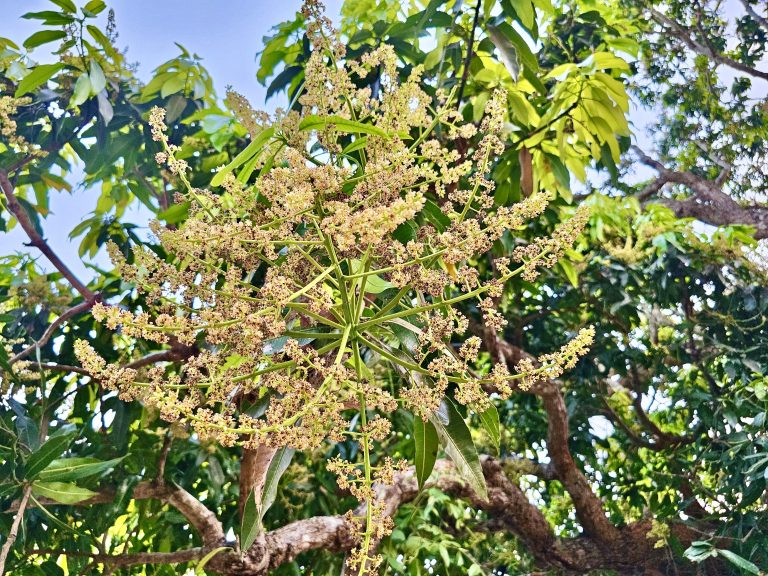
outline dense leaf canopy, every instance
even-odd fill
[[[724,3],[707,0],[345,0],[341,15],[326,15],[311,1],[290,21],[276,24],[252,72],[272,96],[284,92],[289,109],[265,115],[230,89],[222,98],[198,56],[183,49],[143,84],[116,44],[116,17],[103,0],[52,0],[49,9],[24,15],[39,28],[29,38],[0,38],[0,229],[22,228],[29,248],[0,259],[0,574],[299,574],[375,573],[397,574],[762,574],[768,567],[768,435],[768,281],[761,239],[768,237],[766,149],[768,13],[760,0]],[[101,191],[89,217],[71,230],[84,260],[108,250],[116,266],[79,278],[45,234],[51,197],[78,193],[79,184]],[[155,216],[150,236],[126,215],[138,203]],[[631,121],[640,109],[653,116],[651,137]]]

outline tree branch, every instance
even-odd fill
[[[460,109],[464,91],[468,78],[470,65],[473,54],[473,49],[476,29],[478,25],[480,11],[482,0],[478,0],[475,7],[472,27],[470,33],[468,41],[467,53],[465,58],[462,75],[457,93],[457,109]]]
[[[55,253],[35,228],[26,211],[17,200],[14,193],[14,187],[11,183],[6,172],[0,169],[0,186],[6,199],[9,211],[14,215],[22,228],[29,238],[31,245],[39,249],[62,275],[63,275],[76,291],[80,293],[86,301],[92,304],[96,302],[97,296],[83,283],[75,275]]]
[[[573,460],[569,447],[569,439],[568,416],[560,386],[556,381],[548,379],[537,383],[528,391],[540,397],[548,419],[548,428],[547,447],[556,475],[570,495],[579,520],[586,534],[595,538],[599,541],[608,542],[615,540],[618,533],[616,528],[606,517],[601,501],[594,493],[587,479]],[[512,371],[523,357],[536,361],[531,355],[509,342],[498,337],[496,333],[482,327],[479,331],[485,346],[495,361],[505,361]],[[479,330],[476,325],[473,330]]]
[[[712,181],[688,171],[676,171],[668,169],[661,163],[645,154],[641,149],[632,147],[641,162],[657,170],[660,175],[636,195],[639,201],[646,202],[658,194],[666,184],[673,183],[682,185],[689,189],[692,195],[684,199],[659,198],[659,202],[671,209],[680,218],[693,218],[705,223],[716,226],[724,226],[739,224],[755,227],[755,239],[768,238],[768,206],[758,204],[742,205],[722,190],[723,182],[718,179]]]
[[[173,552],[142,552],[116,555],[67,550],[43,549],[26,551],[26,555],[42,555],[55,557],[61,555],[75,557],[89,558],[96,564],[102,564],[114,567],[126,567],[138,565],[159,564],[175,564],[188,562],[200,559],[208,553],[209,549],[204,547],[197,547]]]
[[[12,364],[24,358],[32,353],[36,350],[43,347],[53,336],[58,328],[68,320],[88,310],[93,306],[94,301],[85,301],[70,308],[64,312],[51,323],[40,338],[33,344],[24,349],[9,359],[9,363]]]
[[[21,499],[18,506],[9,532],[0,552],[0,576],[5,575],[5,566],[10,550],[17,539],[18,531],[26,509],[31,494],[32,488],[32,484],[28,484],[24,487]]]
[[[750,17],[757,22],[759,26],[768,32],[768,19],[759,15],[752,7],[749,0],[740,0],[745,10]]]
[[[691,30],[685,27],[663,14],[652,8],[648,8],[652,19],[664,27],[667,32],[684,43],[689,49],[714,61],[744,73],[764,80],[768,80],[768,73],[749,66],[726,56],[714,50],[708,45],[702,44],[695,39]]]

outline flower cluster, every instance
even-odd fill
[[[5,96],[0,96],[0,136],[6,139],[10,146],[16,148],[18,152],[35,156],[41,156],[45,155],[44,151],[34,147],[21,135],[17,133],[18,126],[16,120],[12,117],[16,115],[19,107],[29,105],[33,100],[28,97],[15,98],[7,95]]]
[[[483,283],[473,263],[507,231],[517,229],[546,209],[547,197],[535,194],[513,207],[494,208],[493,183],[487,176],[502,146],[506,93],[497,90],[489,100],[474,148],[464,162],[451,147],[451,139],[475,137],[477,127],[463,124],[447,93],[431,97],[421,89],[418,66],[400,83],[393,50],[385,45],[355,63],[344,63],[344,50],[324,19],[310,27],[316,49],[308,61],[300,112],[277,113],[269,122],[234,94],[228,100],[255,140],[264,144],[236,165],[223,169],[220,193],[192,188],[185,174],[188,169],[166,137],[163,110],[153,109],[149,117],[153,138],[163,145],[157,160],[179,176],[190,204],[189,218],[176,229],[152,228],[169,259],[150,249],[137,250],[130,264],[114,245],[109,251],[122,276],[146,294],[147,309],[135,312],[98,304],[94,315],[125,336],[167,344],[179,343],[202,350],[178,368],[161,364],[140,372],[108,366],[83,342],[76,349],[85,369],[126,398],[142,400],[170,423],[188,425],[199,437],[229,446],[262,444],[312,449],[324,441],[351,438],[360,444],[361,462],[331,461],[341,485],[364,503],[366,514],[358,548],[349,561],[360,574],[371,571],[378,561],[370,550],[392,527],[375,496],[374,483],[390,481],[405,464],[371,456],[374,445],[391,434],[387,415],[401,406],[426,419],[447,393],[476,410],[487,408],[492,391],[508,397],[518,380],[522,388],[541,375],[555,377],[582,355],[588,338],[584,334],[557,354],[541,359],[545,367],[524,366],[514,375],[501,363],[486,377],[475,371],[481,341],[465,334],[469,323],[459,307],[474,300],[490,329],[500,329],[504,322],[493,303],[514,275],[534,276],[539,266],[550,266],[577,236],[586,216],[580,212],[556,233],[517,250],[512,257],[518,266],[503,258],[495,262],[496,276]],[[357,80],[379,73],[376,94]],[[268,401],[265,411],[253,412],[249,397]],[[394,394],[387,384],[394,373],[400,381]]]

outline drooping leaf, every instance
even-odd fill
[[[25,468],[25,478],[28,480],[34,480],[39,474],[44,469],[64,452],[76,434],[73,433],[50,437],[46,442],[41,445],[39,449],[32,453],[27,462]]]
[[[103,461],[95,458],[85,457],[74,457],[53,460],[45,469],[40,472],[39,477],[40,481],[69,481],[91,476],[112,468],[122,461],[124,457]]]
[[[500,440],[501,436],[500,431],[500,421],[498,412],[495,406],[492,403],[486,410],[478,414],[484,429],[488,434],[498,454],[500,448]]]
[[[487,500],[487,489],[478,454],[469,430],[464,420],[454,404],[449,398],[445,397],[438,409],[429,416],[429,420],[434,426],[444,450],[454,463],[459,474],[465,479],[480,498]]]
[[[295,452],[294,448],[282,447],[274,455],[267,470],[260,508],[260,513],[259,522],[260,522],[275,500],[280,479],[290,464]]]
[[[88,74],[83,73],[77,80],[74,87],[72,97],[70,101],[70,106],[78,106],[85,102],[91,96],[91,83]]]
[[[248,496],[243,508],[240,535],[240,547],[243,552],[247,551],[255,541],[261,529],[261,519],[259,510],[259,506],[256,500],[256,493],[252,490]]]
[[[439,442],[435,426],[429,421],[424,422],[417,414],[414,419],[415,466],[417,479],[420,491],[423,488],[425,483],[431,474],[435,464]]]
[[[107,80],[101,67],[95,60],[91,60],[89,77],[91,85],[91,94],[95,95],[101,92],[106,86]]]
[[[32,492],[37,496],[49,498],[59,503],[68,505],[75,504],[93,497],[97,493],[88,489],[80,487],[72,483],[58,482],[49,482],[35,481],[32,486]]]

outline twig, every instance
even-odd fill
[[[12,364],[24,358],[38,349],[43,347],[50,339],[61,325],[71,318],[80,314],[90,309],[96,300],[96,295],[93,294],[94,301],[86,301],[72,307],[64,312],[51,323],[40,338],[33,344],[29,346],[9,359],[9,363]]]
[[[475,33],[478,24],[480,11],[482,0],[478,0],[475,8],[473,22],[468,42],[467,54],[465,60],[459,88],[457,94],[457,109],[460,109],[464,91],[468,78],[471,59],[473,55],[473,49]]]
[[[93,292],[82,282],[76,276],[50,247],[34,226],[26,211],[18,201],[14,193],[14,188],[5,171],[0,170],[0,185],[7,201],[9,211],[13,214],[30,240],[30,244],[40,250],[54,266],[67,280],[74,289],[82,295],[84,299],[92,305],[97,299],[97,295]]]
[[[27,484],[24,488],[20,502],[6,540],[0,552],[0,576],[5,573],[5,564],[11,548],[15,542],[17,538],[19,527],[23,518],[32,490],[32,484]]]

